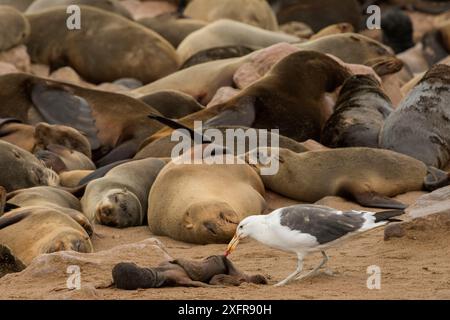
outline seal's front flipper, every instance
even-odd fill
[[[354,193],[353,195],[357,203],[361,205],[366,207],[370,207],[388,209],[396,209],[401,210],[406,209],[406,205],[402,203],[385,196],[372,192],[364,192],[362,193]]]
[[[249,96],[241,98],[233,108],[228,108],[224,110],[214,117],[205,122],[204,127],[229,126],[237,126],[252,127],[256,117],[255,103],[257,98]]]
[[[149,118],[157,121],[175,130],[186,130],[189,134],[191,139],[195,141],[202,141],[202,143],[212,143],[211,139],[198,132],[176,120],[170,119],[164,116],[155,114],[152,114],[148,116]]]
[[[2,216],[5,211],[6,199],[6,191],[1,185],[0,188],[0,216]]]
[[[12,273],[20,272],[26,268],[26,267],[18,258],[14,256],[10,249],[7,246],[0,244],[0,278],[7,274]]]
[[[46,122],[50,124],[66,125],[72,127],[85,134],[91,145],[92,150],[98,149],[101,145],[97,136],[98,130],[96,126],[91,107],[85,99],[72,93],[69,87],[53,85],[43,82],[35,83],[31,88],[31,99],[37,110]]]
[[[0,230],[8,227],[14,224],[19,222],[29,216],[32,213],[29,211],[25,211],[16,214],[12,213],[11,215],[0,217]]]
[[[424,186],[426,190],[431,191],[444,187],[450,184],[450,174],[445,171],[432,167],[428,167],[427,169],[428,173],[427,175],[424,179]]]

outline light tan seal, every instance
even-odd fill
[[[70,250],[87,253],[93,252],[93,247],[88,234],[78,223],[69,216],[61,212],[57,209],[40,207],[29,207],[21,209],[17,209],[0,217],[0,243],[10,248],[12,253],[25,265],[29,265],[33,259],[42,254]]]
[[[148,222],[150,229],[154,234],[167,236],[177,240],[193,243],[203,244],[212,243],[225,243],[232,238],[237,225],[243,218],[253,214],[262,214],[265,208],[264,187],[261,180],[253,169],[245,164],[185,164],[171,162],[161,171],[154,184],[149,195]],[[233,156],[231,161],[236,161]]]
[[[104,177],[92,181],[87,185],[85,193],[81,200],[83,211],[90,221],[96,221],[102,224],[114,227],[124,228],[134,226],[138,226],[144,224],[147,207],[148,194],[160,170],[165,166],[166,162],[159,159],[148,158],[143,160],[133,161],[118,166],[109,171]]]
[[[352,198],[362,206],[370,207],[402,209],[404,205],[389,198],[393,196],[411,191],[419,191],[423,189],[426,181],[428,171],[426,165],[420,161],[402,154],[387,150],[367,148],[343,148],[296,153],[286,149],[279,149],[279,171],[274,175],[261,176],[265,186],[269,189],[284,196],[304,202],[313,203],[327,196],[340,196]]]
[[[151,82],[170,74],[178,69],[178,57],[173,47],[163,38],[156,33],[136,23],[115,14],[87,6],[80,6],[81,10],[82,24],[81,30],[69,30],[66,25],[68,17],[65,7],[60,7],[27,16],[31,26],[31,33],[27,45],[29,54],[34,62],[50,65],[53,70],[63,66],[69,65],[81,76],[88,81],[94,83],[111,82],[123,78],[133,78],[145,83]]]
[[[256,0],[229,0],[225,1],[221,0],[194,0],[189,3],[184,12],[184,15],[196,19],[212,22],[224,18],[233,20],[259,27],[265,29],[274,31],[278,29],[277,19],[266,1]]]

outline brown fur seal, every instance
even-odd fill
[[[167,164],[163,160],[149,158],[151,159],[132,161],[118,166],[111,170],[102,178],[91,181],[87,186],[85,193],[81,201],[84,213],[90,221],[96,221],[105,225],[122,228],[141,225],[144,223],[148,205],[148,194],[160,170]]]
[[[68,65],[85,79],[93,83],[112,82],[121,78],[135,78],[145,83],[149,83],[173,72],[178,69],[178,58],[174,49],[168,42],[156,33],[140,25],[115,14],[87,6],[80,6],[83,26],[80,30],[69,30],[66,26],[67,15],[65,6],[47,10],[41,13],[27,15],[32,29],[27,45],[29,54],[34,62],[50,65],[53,70]],[[107,52],[103,49],[107,47]]]
[[[133,290],[150,288],[173,287],[181,286],[184,287],[209,287],[212,285],[231,285],[238,286],[242,283],[246,282],[260,284],[267,284],[265,277],[261,275],[247,275],[238,270],[225,256],[216,256],[208,257],[200,261],[181,259],[166,261],[153,268],[142,268],[133,263],[120,263],[115,266],[112,271],[112,275],[114,283],[118,289]]]
[[[272,7],[276,14],[279,23],[282,24],[292,21],[300,21],[309,25],[316,32],[325,27],[336,23],[347,22],[351,24],[358,31],[360,31],[362,19],[362,10],[360,5],[357,0],[304,0],[300,1],[292,0],[271,0]]]
[[[235,46],[244,46],[253,49],[259,49],[267,47],[277,43],[284,42],[292,43],[300,41],[297,37],[271,31],[265,30],[259,28],[235,21],[225,19],[214,22],[199,30],[192,33],[184,39],[176,49],[182,63],[184,63],[190,58],[201,51],[218,47]]]
[[[93,151],[93,160],[100,166],[117,161],[133,157],[142,141],[162,127],[160,124],[147,118],[148,112],[158,112],[144,103],[124,95],[82,88],[77,86],[40,78],[25,74],[8,74],[0,77],[0,102],[2,106],[0,110],[0,117],[4,118],[9,117],[15,118],[27,124],[35,124],[42,122],[71,126],[86,135]],[[54,142],[58,144],[59,138],[64,138],[65,135],[57,135]],[[43,137],[45,126],[41,126]],[[84,146],[82,152],[86,152]]]
[[[166,117],[173,119],[178,119],[193,113],[204,109],[204,107],[199,103],[191,96],[180,91],[172,90],[161,90],[141,97],[138,99],[144,102],[158,111]]]
[[[148,223],[151,231],[157,235],[165,235],[177,240],[193,243],[203,244],[210,243],[225,243],[231,239],[239,221],[251,214],[261,214],[265,208],[264,187],[261,180],[251,167],[245,164],[186,164],[170,162],[159,174],[149,194]],[[236,163],[233,156],[231,160]]]
[[[446,167],[450,159],[450,66],[440,64],[432,67],[408,95],[401,104],[385,121],[380,137],[380,147],[396,151],[410,156],[422,161],[427,165],[442,169]]]
[[[0,5],[0,52],[8,50],[14,47],[24,43],[27,39],[30,33],[30,26],[27,20],[19,11],[12,7],[8,6],[4,6]]]
[[[432,177],[428,175],[427,167],[422,162],[408,156],[387,150],[367,148],[340,148],[334,149],[295,153],[286,149],[279,149],[279,171],[274,175],[267,175],[261,176],[265,186],[269,189],[284,196],[304,202],[313,203],[327,196],[340,196],[352,198],[362,206],[384,208],[405,209],[403,204],[389,198],[393,196],[411,191],[419,191],[425,187],[431,189],[436,185],[441,183],[448,183],[448,177],[438,177],[433,181],[435,170],[430,170]],[[261,166],[256,166],[256,170],[260,170]],[[269,154],[270,150],[263,152]],[[257,149],[251,152],[261,151]]]
[[[225,1],[219,0],[194,0],[189,3],[184,12],[184,15],[196,19],[212,22],[221,19],[230,19],[272,31],[279,29],[275,15],[266,1],[256,0],[229,0]]]
[[[378,148],[378,136],[385,119],[393,110],[390,100],[382,90],[379,82],[371,76],[365,75],[356,75],[347,79],[340,91],[339,97],[336,103],[335,109],[332,115],[325,124],[322,131],[321,142],[326,146],[334,148],[339,147],[367,147]]]
[[[319,140],[321,128],[332,112],[333,103],[327,97],[327,93],[333,93],[350,75],[349,71],[333,59],[328,56],[318,52],[306,51],[300,51],[290,54],[279,62],[262,78],[248,87],[239,94],[225,103],[216,105],[181,119],[182,123],[188,126],[192,126],[193,122],[197,120],[204,121],[204,126],[215,126],[224,125],[245,126],[263,129],[280,129],[280,134],[298,141],[303,141],[309,139]],[[170,130],[163,130],[152,136],[155,140],[170,133]]]
[[[17,209],[0,217],[0,243],[10,248],[12,253],[21,261],[28,266],[34,258],[42,254],[60,251],[67,251],[71,250],[81,252],[89,253],[93,252],[93,247],[88,234],[77,222],[67,215],[54,208],[31,207],[21,209]]]
[[[137,22],[156,32],[170,42],[174,48],[177,48],[180,43],[190,34],[206,26],[208,24],[203,21],[192,19],[179,19],[171,15],[161,15],[161,16],[142,18]]]
[[[61,6],[67,7],[70,5],[86,5],[90,6],[117,14],[129,19],[133,19],[130,13],[118,0],[36,0],[26,9],[26,14],[38,13],[54,7]]]
[[[30,153],[22,149],[4,141],[0,141],[0,183],[8,192],[19,189],[37,186],[57,186],[59,183],[59,177],[54,171],[42,165],[40,161]]]

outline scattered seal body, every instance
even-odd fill
[[[401,104],[386,120],[380,135],[380,147],[402,153],[423,161],[426,164],[438,168],[445,168],[450,159],[450,66],[440,64],[434,66],[429,70],[418,84],[410,91],[408,95]]]
[[[342,88],[333,113],[326,123],[322,131],[321,142],[325,145],[332,148],[341,147],[368,147],[377,148],[379,134],[385,119],[393,110],[390,100],[382,90],[378,81],[371,76],[365,75],[356,75],[346,80]]]
[[[102,178],[91,181],[87,186],[85,193],[81,201],[83,209],[83,211],[90,221],[96,221],[105,225],[122,228],[143,225],[147,209],[148,194],[158,174],[165,164],[162,160],[149,158],[142,160],[128,162],[112,169]]]

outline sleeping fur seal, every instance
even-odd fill
[[[449,162],[450,158],[450,66],[439,64],[432,67],[419,82],[409,93],[398,108],[387,118],[380,134],[380,147],[396,151],[405,154],[422,161],[426,164],[434,167],[444,169]]]
[[[114,227],[123,228],[134,226],[139,226],[144,223],[148,205],[148,194],[159,172],[167,164],[163,161],[158,159],[149,158],[147,159],[129,162],[116,167],[111,170],[103,177],[92,181],[87,185],[85,193],[81,200],[83,211],[90,221],[96,221],[102,224]]]
[[[227,155],[236,164],[185,164],[172,161],[161,171],[153,185],[149,195],[148,222],[151,232],[157,235],[164,235],[180,241],[202,244],[213,243],[225,243],[231,239],[237,225],[242,219],[251,214],[262,214],[265,208],[264,187],[261,180],[251,167],[245,164],[237,164],[234,157]]]
[[[370,75],[356,75],[347,79],[340,91],[333,114],[324,125],[321,138],[321,143],[331,148],[342,147],[366,147],[377,148],[379,134],[385,120],[393,110],[390,100],[380,87],[380,83]]]
[[[389,198],[393,196],[411,191],[419,191],[425,188],[432,189],[448,183],[448,174],[442,172],[445,176],[436,176],[438,169],[428,169],[423,162],[402,154],[387,150],[367,148],[340,148],[334,149],[295,153],[286,149],[279,149],[279,171],[274,175],[267,175],[261,176],[266,188],[284,196],[304,202],[313,203],[327,196],[341,196],[353,199],[362,206],[382,208],[405,209],[403,204]],[[271,157],[270,149],[266,149],[262,154]],[[259,148],[251,152],[262,152]],[[262,166],[254,166],[259,171]]]
[[[59,177],[54,171],[46,167],[35,157],[30,153],[7,142],[0,141],[0,185],[4,187],[9,192],[19,189],[37,186],[57,186],[59,183]]]
[[[34,62],[49,65],[52,70],[69,65],[81,76],[88,81],[93,83],[112,82],[121,78],[133,78],[145,83],[151,82],[170,74],[178,69],[178,57],[173,47],[163,38],[156,33],[136,23],[115,14],[88,6],[81,6],[82,26],[81,30],[69,30],[66,26],[67,15],[65,7],[60,7],[27,16],[31,26],[31,34],[26,44],[31,58]]]
[[[10,248],[12,253],[25,265],[29,265],[32,260],[40,254],[71,250],[79,252],[89,253],[93,252],[93,247],[88,234],[78,223],[69,216],[61,212],[57,209],[40,207],[28,207],[21,209],[17,209],[8,213],[0,217],[0,243]]]

